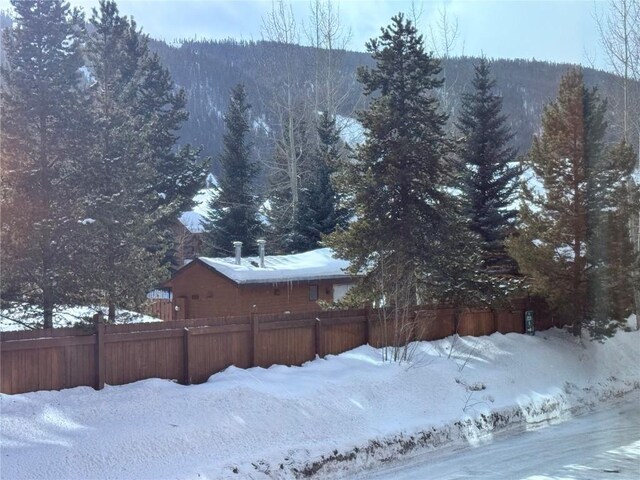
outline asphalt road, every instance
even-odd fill
[[[394,480],[461,479],[527,479],[531,480],[552,479],[592,480],[599,479],[627,479],[640,480],[640,393],[634,392],[621,402],[599,407],[599,410],[552,425],[539,425],[522,432],[508,432],[483,439],[480,444],[425,454],[375,472],[369,472],[361,478]]]

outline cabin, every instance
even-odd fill
[[[241,242],[234,242],[236,257],[224,258],[198,257],[177,271],[163,287],[171,290],[174,308],[173,320],[255,314],[276,314],[321,311],[320,301],[331,303],[342,298],[356,280],[345,271],[350,266],[347,261],[337,259],[331,249],[324,248],[298,254],[265,256],[265,241],[259,241],[259,256],[243,258],[241,254]]]

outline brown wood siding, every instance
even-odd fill
[[[185,268],[183,272],[177,275],[168,283],[171,287],[174,299],[184,299],[186,306],[185,318],[207,318],[231,315],[285,313],[318,312],[322,310],[319,302],[309,300],[309,289],[311,285],[318,285],[318,300],[330,303],[333,301],[333,285],[353,283],[350,279],[293,282],[280,282],[253,284],[237,284],[210,269],[198,262]]]

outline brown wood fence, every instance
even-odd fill
[[[337,354],[367,343],[377,347],[390,344],[394,323],[383,311],[359,309],[282,315],[259,315],[138,324],[114,325],[97,324],[93,330],[66,328],[0,334],[0,392],[8,394],[86,386],[101,389],[105,384],[119,385],[150,378],[172,379],[187,384],[204,382],[213,374],[233,365],[242,368],[254,366],[267,367],[274,364],[299,365],[318,356]],[[505,311],[469,310],[456,311],[448,307],[412,312],[409,339],[434,340],[454,334],[479,336],[497,332],[523,332],[525,304],[520,303]],[[545,329],[553,326],[553,320],[542,304],[526,306],[535,310],[536,329]]]
[[[155,299],[151,301],[146,309],[146,313],[156,318],[162,319],[164,321],[169,321],[173,320],[174,316],[174,310],[172,301],[167,299]]]

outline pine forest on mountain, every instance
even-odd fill
[[[256,139],[256,147],[268,148],[268,132],[263,128],[271,125],[269,99],[264,97],[271,87],[283,81],[274,75],[262,76],[261,65],[268,63],[269,55],[276,55],[281,46],[265,42],[209,41],[186,41],[178,47],[155,40],[150,45],[160,56],[164,65],[169,69],[176,83],[186,90],[188,99],[187,106],[190,116],[182,130],[183,141],[204,146],[204,154],[214,156],[220,152],[224,126],[223,115],[228,105],[228,92],[239,82],[247,87],[248,100],[252,104],[251,121]],[[513,145],[521,154],[529,147],[534,133],[538,131],[544,105],[554,98],[561,78],[570,66],[539,61],[491,59],[492,74],[496,78],[497,90],[503,98],[503,107],[510,128],[514,133]],[[366,107],[367,101],[355,77],[357,69],[360,65],[372,66],[372,59],[366,52],[340,52],[342,90],[348,95],[339,112],[343,116],[355,118],[355,111]],[[453,101],[448,115],[455,116],[459,111],[462,93],[469,91],[477,58],[468,57],[454,58],[443,60],[448,77],[456,80],[451,86]],[[621,109],[622,97],[619,85],[621,80],[610,73],[584,68],[585,84],[598,87],[603,97],[610,99],[610,109],[607,114],[610,121]],[[304,83],[312,82],[314,51],[312,47],[296,46],[293,51],[300,68],[298,72]],[[219,165],[215,160],[212,167],[214,174],[219,172]]]

